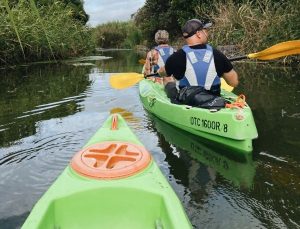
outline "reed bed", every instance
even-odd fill
[[[187,20],[194,18],[200,19],[204,21],[212,21],[214,25],[211,30],[210,35],[210,42],[215,46],[225,46],[234,50],[236,56],[251,53],[262,50],[275,44],[285,41],[300,39],[300,0],[291,0],[287,1],[279,0],[207,0],[200,1],[194,0],[187,1],[175,0],[167,0],[158,6],[157,0],[147,0],[145,4],[134,16],[134,21],[143,33],[143,37],[148,38],[148,45],[153,39],[153,34],[159,29],[166,29],[170,34],[171,40],[173,44],[182,44],[181,28]],[[295,56],[289,58],[295,58]]]
[[[198,16],[204,15],[212,19],[214,23],[211,34],[211,41],[216,45],[235,45],[241,53],[259,51],[270,46],[283,41],[294,40],[300,38],[300,0],[280,1],[263,0],[255,1],[243,1],[240,3],[234,3],[232,0],[225,3],[221,1],[214,1],[214,10],[208,12],[200,6],[197,9]]]
[[[72,19],[72,9],[58,2],[53,4],[36,8],[35,4],[33,0],[28,1],[26,0],[20,1],[11,7],[8,0],[0,1],[0,65],[8,65],[34,61],[62,59],[80,55],[90,51],[94,49],[94,45],[91,39],[91,30],[78,21]]]
[[[110,22],[97,26],[93,31],[93,39],[98,47],[107,48],[132,48],[142,43],[142,35],[140,31],[134,24],[132,21],[125,22],[113,21],[115,22]]]

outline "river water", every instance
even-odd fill
[[[62,64],[51,64],[24,66],[14,69],[0,70],[0,214],[0,228],[19,228],[25,220],[33,206],[68,164],[74,153],[78,151],[101,125],[111,113],[120,113],[153,156],[163,173],[178,195],[194,228],[300,228],[300,94],[300,70],[259,63],[234,64],[240,76],[240,86],[233,91],[237,94],[245,93],[247,102],[252,108],[259,135],[253,143],[254,151],[249,157],[237,157],[233,154],[169,125],[147,113],[143,108],[138,95],[137,85],[125,90],[113,90],[109,84],[109,74],[119,72],[139,72],[138,56],[129,50],[100,52],[101,57],[90,57]]]

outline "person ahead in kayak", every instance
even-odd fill
[[[155,73],[163,73],[165,72],[165,68],[164,68],[166,61],[169,57],[171,55],[174,53],[174,49],[170,46],[168,45],[169,39],[169,33],[165,30],[158,30],[155,34],[155,41],[157,44],[157,46],[150,50],[147,54],[146,61],[144,67],[144,75],[147,75]]]
[[[225,100],[220,97],[220,77],[223,77],[228,84],[234,87],[238,86],[238,76],[231,63],[226,56],[216,49],[207,44],[208,40],[208,28],[213,24],[209,23],[204,23],[197,19],[193,19],[186,22],[182,29],[183,37],[185,38],[186,44],[179,50],[170,56],[166,62],[165,68],[167,77],[164,77],[165,91],[172,102],[207,108],[221,107],[225,106]]]

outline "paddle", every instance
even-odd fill
[[[246,59],[253,59],[266,60],[270,60],[282,57],[296,54],[300,54],[300,40],[294,40],[292,41],[288,41],[279,43],[259,52],[253,53],[251,53],[247,55],[236,57],[231,58],[228,60],[232,61]]]
[[[124,89],[130,87],[134,85],[140,81],[144,79],[145,79],[143,74],[135,73],[121,73],[113,75],[110,78],[110,83],[113,88],[118,89]],[[232,87],[226,83],[226,82],[222,77],[221,79],[221,88],[227,91],[232,91],[233,89],[233,87]],[[146,77],[157,76],[157,74],[156,74],[151,74]]]
[[[124,89],[130,87],[134,85],[143,79],[145,79],[143,74],[135,73],[136,72],[132,72],[130,73],[122,73],[116,74],[111,76],[109,80],[112,87],[116,89]],[[152,74],[147,77],[155,76],[158,74]]]
[[[145,64],[146,62],[146,60],[144,59],[139,59],[138,63],[139,62],[141,64]]]

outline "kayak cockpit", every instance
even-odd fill
[[[164,200],[162,196],[142,190],[118,188],[105,188],[89,190],[53,200],[44,213],[40,222],[38,228],[48,229],[69,228],[75,229],[90,228],[118,228],[122,229],[131,228],[174,228]]]

